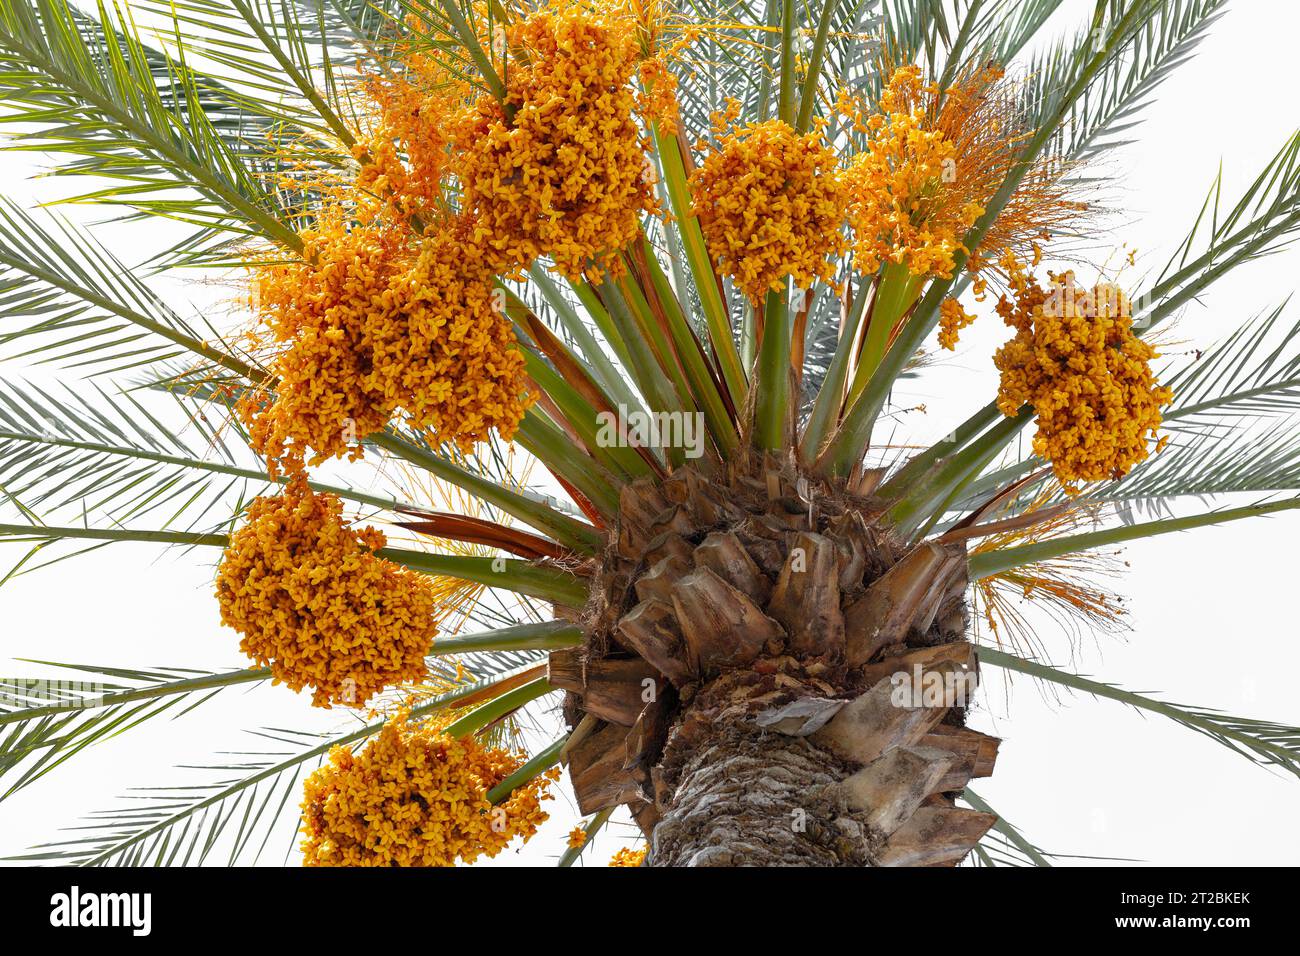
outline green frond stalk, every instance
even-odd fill
[[[502,101],[505,97],[506,89],[490,58],[480,43],[475,32],[466,19],[456,0],[438,0],[438,5],[448,20],[455,35],[467,51],[492,95]]]
[[[981,662],[1130,706],[1141,711],[1158,714],[1205,735],[1258,763],[1278,767],[1300,778],[1300,729],[1272,723],[1228,716],[1212,710],[1184,707],[1125,690],[1037,662],[1023,659],[1002,651],[981,647],[978,654]]]
[[[560,762],[564,746],[568,739],[567,734],[533,756],[518,769],[505,778],[501,783],[489,790],[486,796],[489,802],[496,804],[506,800],[515,789],[531,781]]]
[[[519,425],[515,439],[517,443],[550,469],[556,476],[574,487],[605,518],[612,517],[618,510],[618,488],[621,483],[594,459],[572,441],[559,424],[542,414],[536,405],[527,411]]]
[[[478,733],[490,725],[555,690],[543,676],[508,691],[479,706],[446,726],[442,732],[453,738],[459,738]]]
[[[0,726],[44,718],[55,715],[113,707],[125,704],[246,683],[255,683],[272,678],[269,668],[251,668],[228,672],[181,679],[133,690],[115,690],[96,696],[4,712],[0,712]],[[38,660],[29,663],[46,663]]]
[[[557,865],[562,868],[573,866],[598,834],[604,827],[614,812],[614,808],[610,807],[599,811],[582,825],[585,836],[581,845],[576,847],[567,847],[561,856]]]
[[[533,498],[503,486],[490,478],[471,472],[430,449],[408,442],[390,431],[370,436],[367,441],[399,458],[421,467],[431,474],[468,492],[542,532],[553,536],[555,540],[583,554],[594,554],[604,543],[603,535],[589,524],[564,514]]]
[[[561,621],[543,622],[524,624],[483,632],[457,636],[436,640],[430,652],[430,656],[442,656],[471,653],[535,650],[551,650],[574,646],[582,642],[583,630],[576,625]]]
[[[968,786],[963,790],[961,799],[974,809],[983,812],[998,815],[998,820],[993,826],[993,831],[999,834],[1026,858],[1028,862],[1037,867],[1051,867],[1052,865],[1042,851],[1027,839],[981,798]]]
[[[730,320],[698,220],[691,213],[692,202],[681,149],[678,138],[662,134],[658,123],[652,123],[652,131],[661,168],[690,272],[702,305],[709,334],[709,341],[734,407],[739,408],[744,404],[748,389],[748,381],[736,347]]]
[[[0,524],[0,538],[21,541],[42,541],[46,542],[67,539],[112,542],[132,542],[177,545],[226,547],[230,540],[226,534],[182,532],[178,531],[64,527],[33,525]]]
[[[377,550],[377,555],[409,568],[431,575],[443,575],[492,587],[498,587],[542,600],[574,608],[582,608],[587,601],[588,587],[582,579],[562,569],[512,558],[433,554],[392,548]]]
[[[567,422],[577,433],[585,450],[613,475],[624,481],[651,474],[651,470],[643,458],[633,449],[624,445],[605,446],[598,438],[597,410],[535,351],[524,347],[523,352],[529,377],[556,404]]]
[[[185,671],[145,672],[60,664],[44,661],[26,662],[92,674],[103,693],[82,693],[76,685],[57,680],[50,683],[11,678],[0,681],[0,777],[21,769],[19,776],[0,795],[1,800],[38,781],[92,745],[121,736],[157,717],[168,715],[174,718],[193,711],[226,687],[256,683],[270,679],[270,669],[249,669],[231,672],[175,677]]]
[[[969,558],[970,577],[975,580],[1002,573],[1027,564],[1031,564],[1074,553],[1168,533],[1203,527],[1300,508],[1300,498],[1220,510],[1204,514],[1139,523],[1075,535],[1065,536],[1022,546],[974,554]]]
[[[785,123],[793,125],[795,121],[796,100],[794,38],[798,25],[795,0],[781,0],[781,40],[779,65],[780,71],[780,80],[778,106],[778,116]]]
[[[436,554],[385,547],[376,552],[378,556],[426,574],[443,575],[492,587],[498,587],[539,599],[579,608],[586,603],[587,587],[579,578],[567,571],[512,558]],[[192,546],[227,547],[230,537],[224,534],[153,530],[107,529],[0,524],[0,539],[45,542],[69,539],[111,542],[132,542]]]
[[[817,19],[817,29],[805,69],[804,83],[798,97],[798,113],[794,125],[797,132],[806,133],[811,127],[813,116],[816,108],[820,81],[822,77],[822,65],[826,54],[827,40],[836,11],[840,4],[840,0],[823,0],[821,11]]]
[[[755,417],[754,437],[758,447],[775,453],[785,447],[789,439],[787,425],[790,415],[790,353],[792,325],[788,301],[788,289],[777,292],[768,292],[765,300],[763,326],[757,361]]]

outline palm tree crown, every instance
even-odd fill
[[[610,865],[1033,863],[1048,859],[967,785],[992,771],[999,741],[964,726],[977,671],[1002,670],[1160,714],[1263,763],[1300,774],[1300,729],[1172,703],[1046,664],[1028,606],[1102,630],[1116,625],[1119,603],[1097,574],[1122,542],[1300,507],[1294,428],[1300,358],[1280,307],[1183,359],[1161,359],[1169,322],[1219,277],[1290,242],[1300,225],[1300,134],[1294,134],[1238,198],[1214,185],[1168,264],[1153,278],[1116,266],[1098,164],[1223,11],[1226,0],[1099,0],[1076,32],[1042,41],[1060,0],[589,1],[549,4],[510,0],[137,0],[85,9],[66,0],[0,0],[0,111],[21,147],[55,155],[51,174],[87,177],[67,201],[158,224],[176,241],[136,262],[57,209],[0,205],[0,337],[11,358],[60,368],[58,388],[9,376],[0,389],[0,538],[31,544],[11,574],[116,541],[174,545],[217,558],[214,610],[253,666],[224,672],[90,667],[94,691],[11,679],[0,712],[0,769],[11,795],[103,738],[194,707],[235,685],[274,681],[359,717],[343,733],[273,732],[280,746],[219,779],[105,818],[31,857],[83,864],[161,864],[257,858],[276,829],[295,823],[309,865],[466,864],[535,834],[562,767],[584,819],[560,857],[572,865],[622,807],[648,840]],[[1010,333],[987,363],[1000,381],[951,432],[930,443],[899,439],[895,386],[943,361],[971,327],[997,315]],[[161,292],[171,277],[221,283],[223,318],[189,315]]]

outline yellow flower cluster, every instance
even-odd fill
[[[941,346],[949,351],[954,350],[957,343],[960,331],[975,321],[976,316],[966,312],[957,299],[953,298],[945,298],[941,304],[940,311],[938,339]]]
[[[463,208],[474,219],[475,237],[493,258],[493,268],[516,272],[540,257],[550,257],[559,271],[573,280],[585,275],[598,282],[601,268],[616,269],[616,254],[639,234],[641,212],[657,209],[648,185],[645,146],[632,113],[638,101],[630,82],[637,69],[638,51],[635,32],[625,19],[608,12],[558,8],[534,13],[505,31],[510,48],[517,52],[507,76],[505,103],[485,94],[459,123],[454,136],[462,152],[457,156],[457,171],[463,186]]]
[[[680,118],[676,92],[678,79],[668,68],[664,55],[642,60],[639,70],[643,92],[639,102],[639,110],[643,118],[657,122],[660,135],[672,137],[677,134]]]
[[[399,74],[381,74],[364,77],[357,100],[370,114],[367,133],[360,135],[352,151],[360,166],[354,183],[347,184],[350,200],[361,205],[386,206],[401,219],[417,217],[427,223],[445,217],[444,185],[454,165],[450,134],[455,117],[469,101],[468,82],[454,75],[419,40],[419,23],[413,23],[410,41],[416,48],[402,51],[403,71]]]
[[[488,437],[491,428],[511,438],[529,403],[523,359],[504,309],[476,250],[453,231],[440,232],[416,244],[406,232],[378,221],[365,226],[331,222],[306,235],[307,249],[302,261],[261,265],[254,280],[257,301],[276,341],[286,344],[271,367],[278,381],[274,400],[252,393],[238,407],[258,450],[290,471],[344,454],[359,457],[359,440],[384,427],[396,413],[404,413],[412,425],[430,431],[437,440],[458,442],[463,448]]]
[[[1155,436],[1162,419],[1161,408],[1172,400],[1171,389],[1156,384],[1150,366],[1156,351],[1133,333],[1129,299],[1117,286],[1101,282],[1089,290],[1076,286],[1072,272],[1051,276],[1046,291],[1020,266],[1009,269],[1014,301],[1003,296],[996,309],[1017,334],[995,354],[995,364],[1001,373],[998,402],[1003,413],[1011,417],[1026,402],[1034,407],[1038,423],[1033,445],[1035,453],[1051,462],[1055,474],[1069,494],[1078,493],[1074,483],[1118,479],[1149,455],[1149,439]]]
[[[524,763],[524,757],[498,748],[485,748],[471,737],[452,739],[436,723],[412,724],[404,713],[396,715],[358,755],[345,746],[333,747],[329,761],[306,780],[302,809],[304,866],[454,866],[458,861],[469,864],[481,856],[494,857],[517,836],[529,839],[548,815],[539,806],[559,773],[556,768],[515,789],[507,799],[493,806],[485,795]]]
[[[574,849],[582,847],[586,841],[587,837],[585,829],[580,825],[573,828],[569,833],[567,844],[569,848]]]
[[[758,302],[770,291],[779,291],[789,276],[799,288],[808,288],[815,280],[834,281],[833,257],[848,247],[840,232],[849,200],[833,151],[825,145],[820,131],[800,135],[784,121],[772,120],[749,125],[721,137],[717,147],[691,176],[694,198],[692,212],[699,220],[711,253],[720,267],[753,302]]]
[[[436,634],[434,595],[427,579],[372,553],[386,545],[383,534],[372,528],[354,531],[341,518],[342,506],[337,496],[313,493],[301,476],[292,480],[282,495],[258,498],[249,506],[247,523],[233,534],[216,576],[222,622],[241,633],[240,649],[260,665],[270,666],[274,679],[296,690],[311,686],[314,705],[327,707],[334,703],[361,707],[374,694],[387,686],[426,677],[425,658]]]
[[[865,275],[876,271],[884,261],[907,266],[912,275],[951,278],[957,253],[965,250],[960,239],[985,209],[955,187],[960,171],[958,147],[937,122],[933,107],[939,90],[923,83],[920,68],[913,65],[895,69],[882,93],[875,113],[865,117],[855,114],[851,104],[842,96],[840,108],[854,117],[854,126],[867,137],[865,151],[854,157],[844,175],[851,194],[849,220],[854,236],[855,267]]]
[[[636,850],[631,850],[624,848],[618,850],[607,865],[611,867],[641,867],[647,854],[647,848],[643,847]]]

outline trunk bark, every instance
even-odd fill
[[[725,724],[684,763],[674,795],[653,832],[647,865],[668,867],[689,866],[864,866],[871,862],[873,840],[863,814],[848,809],[837,786],[849,774],[839,759],[806,738],[764,731],[748,720]]]
[[[930,675],[973,672],[973,647],[964,643],[917,650],[867,670],[871,688],[851,699],[825,698],[805,688],[777,703],[748,677],[723,678],[686,708],[669,736],[662,761],[652,775],[659,812],[650,833],[649,866],[952,866],[960,862],[996,821],[996,817],[954,805],[970,778],[991,774],[998,741],[962,726],[952,699],[902,694],[899,675],[922,669]]]

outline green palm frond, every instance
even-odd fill
[[[1261,765],[1279,768],[1300,777],[1300,729],[1269,721],[1232,716],[1213,709],[1174,704],[1142,694],[1129,691],[1039,662],[1023,659],[1003,651],[980,647],[979,661],[1100,698],[1116,701],[1142,712],[1159,714],[1187,728],[1198,732]]]
[[[1198,423],[1247,417],[1288,415],[1300,412],[1300,320],[1291,320],[1284,324],[1282,317],[1290,298],[1273,310],[1241,325],[1236,331],[1208,349],[1198,352],[1194,360],[1170,374],[1162,375],[1162,381],[1174,390],[1175,401],[1167,417],[1173,429],[1196,430]]]
[[[154,215],[239,235],[265,237],[297,249],[301,241],[285,220],[274,191],[265,184],[255,157],[240,152],[213,124],[205,110],[204,92],[181,62],[165,59],[173,84],[165,95],[156,80],[157,53],[147,52],[119,14],[110,19],[105,10],[102,31],[84,29],[84,23],[63,0],[5,0],[0,6],[0,97],[10,109],[5,121],[33,127],[24,137],[26,147],[68,154],[78,158],[60,167],[61,172],[107,178],[116,182],[77,198],[124,206]]]
[[[227,357],[230,350],[218,331],[208,326],[196,327],[173,310],[130,269],[88,232],[51,212],[39,219],[6,198],[0,204],[0,345],[12,358],[102,374],[119,373],[191,354],[215,362]]]
[[[294,0],[302,20],[315,19],[319,26],[320,33],[331,46],[346,50],[358,47],[372,53],[386,48],[385,40],[402,31],[401,14],[402,0]]]
[[[94,403],[71,388],[36,384],[15,379],[0,386],[0,488],[46,522],[72,519],[125,529],[143,518],[163,519],[158,527],[184,530],[229,528],[229,520],[221,521],[244,502],[273,488],[264,466],[250,454],[242,441],[243,435],[229,422],[212,422],[193,400],[171,395],[172,409],[161,409],[130,391],[113,394],[93,385]],[[387,512],[417,512],[421,506],[408,501],[323,482],[312,482],[314,489],[333,493],[356,505]]]
[[[990,58],[999,63],[1007,63],[1041,27],[1059,4],[1061,0],[1034,0],[1028,3],[994,0],[885,0],[883,7],[884,41],[895,62],[917,62],[927,67],[929,72],[940,77],[943,85],[955,78],[958,68],[967,62],[979,62]]]
[[[1029,544],[981,552],[971,556],[969,561],[970,575],[973,580],[991,576],[1016,568],[1080,552],[1160,535],[1190,530],[1244,519],[1269,515],[1300,508],[1300,498],[1287,498],[1232,508],[1225,508],[1186,516],[1162,518],[1157,520],[1131,523],[1078,534],[1049,538]]]
[[[518,486],[514,480],[497,481],[491,473],[481,473],[455,458],[447,449],[433,447],[425,438],[391,430],[368,437],[367,444],[406,462],[423,468],[436,477],[463,489],[498,509],[552,537],[557,541],[581,553],[592,553],[601,545],[601,535],[592,525],[567,512],[555,498]]]
[[[1134,299],[1135,328],[1147,331],[1199,296],[1212,283],[1240,265],[1268,256],[1292,244],[1300,227],[1300,131],[1291,135],[1231,209],[1221,209],[1221,175],[1215,179],[1189,232],[1151,286]]]
[[[991,807],[968,786],[963,792],[961,799],[974,810],[995,814],[998,818],[992,829],[974,850],[973,863],[978,866],[1051,867],[1049,860],[1053,855],[1042,850],[1026,838],[1000,814]]]
[[[341,87],[331,44],[323,43],[324,4],[269,3],[264,0],[187,0],[183,3],[141,0],[139,9],[170,22],[177,33],[185,37],[184,46],[191,64],[203,63],[203,77],[214,79],[235,92],[237,102],[252,108],[255,115],[274,117],[297,132],[314,134],[318,139],[315,148],[325,149],[331,140],[349,149],[355,143],[346,93]],[[339,27],[347,22],[336,14],[332,22]],[[336,145],[337,162],[343,158]],[[347,56],[347,47],[336,52]]]
[[[174,668],[139,670],[31,661],[49,667],[65,668],[89,676],[65,679],[0,678],[0,777],[18,771],[17,779],[8,784],[0,800],[29,785],[90,746],[126,733],[155,717],[167,715],[175,720],[206,702],[227,686],[260,682],[271,677],[268,670],[243,670],[216,672]]]
[[[1038,33],[1061,5],[1062,0],[1028,0],[1022,3],[1015,0],[998,0],[990,7],[987,19],[992,25],[987,32],[987,39],[981,45],[979,50],[995,62],[1004,64],[1013,62],[1024,48]]]
[[[1076,101],[1058,134],[1056,149],[1067,161],[1085,162],[1133,142],[1123,137],[1138,125],[1142,111],[1148,106],[1156,89],[1195,54],[1196,48],[1208,34],[1210,26],[1225,12],[1227,0],[1173,0],[1154,12],[1132,36],[1120,55],[1095,77],[1087,92]],[[1029,99],[1042,104],[1051,103],[1052,89],[1062,83],[1061,71],[1069,61],[1061,48],[1050,50],[1027,68],[1028,80],[1034,90]],[[1097,36],[1092,25],[1079,34],[1072,48],[1083,48]],[[1109,17],[1117,17],[1121,5],[1113,5]]]
[[[151,788],[133,792],[129,807],[96,813],[76,829],[76,838],[34,846],[31,852],[10,859],[70,866],[170,866],[201,865],[220,847],[228,865],[255,863],[268,848],[292,852],[292,845],[270,843],[275,835],[289,843],[295,831],[289,825],[296,822],[300,782],[338,746],[357,748],[384,728],[382,719],[338,735],[272,728],[252,732],[279,745],[275,750],[232,752],[230,761],[186,768],[220,775],[197,784]],[[412,719],[444,711],[468,697],[498,685],[519,673],[513,670],[430,698],[409,709]]]
[[[1300,490],[1300,437],[1295,419],[1287,419],[1266,430],[1253,430],[1229,437],[1212,434],[1181,436],[1176,433],[1166,449],[1135,469],[1122,481],[1102,486],[1089,493],[1089,499],[1119,502],[1145,501],[1166,503],[1175,498],[1187,496],[1206,497],[1227,494],[1252,492],[1256,493]]]

